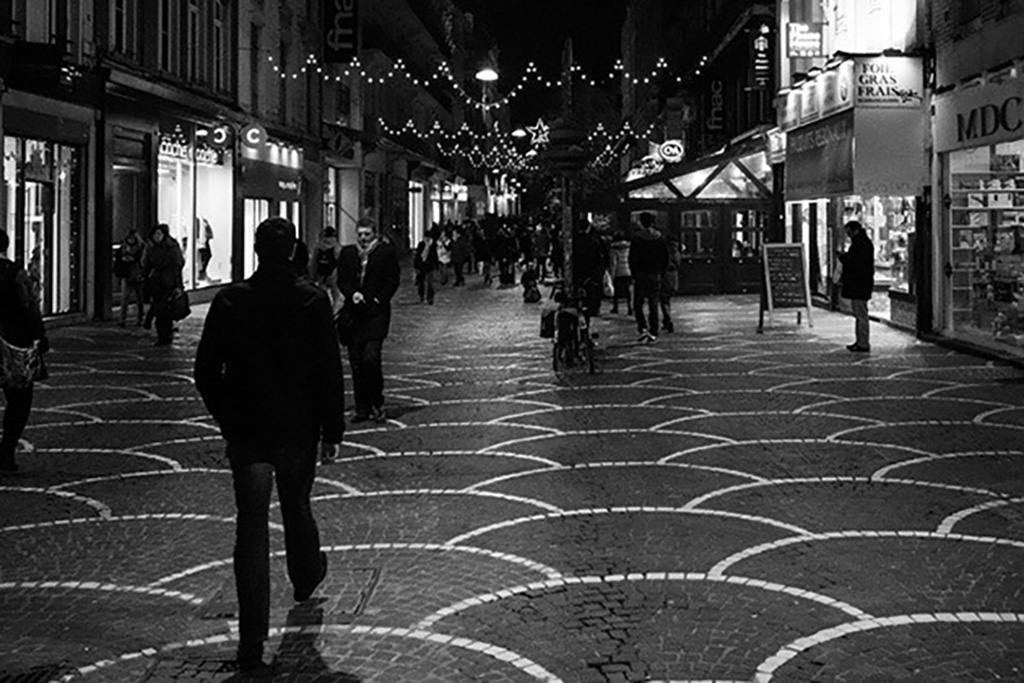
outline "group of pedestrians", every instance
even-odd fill
[[[174,322],[171,305],[173,298],[183,292],[184,286],[182,272],[185,261],[180,245],[171,235],[167,224],[158,224],[151,229],[147,239],[143,240],[137,229],[131,228],[122,241],[114,263],[114,271],[121,283],[121,304],[118,323],[121,327],[125,327],[129,309],[133,302],[136,308],[137,325],[149,329],[155,323],[157,336],[156,345],[167,346],[173,342]]]

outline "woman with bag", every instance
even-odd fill
[[[115,273],[121,280],[121,305],[118,326],[125,327],[128,309],[130,305],[130,300],[134,299],[137,310],[137,325],[142,327],[144,316],[144,288],[145,280],[142,264],[143,254],[145,245],[137,230],[133,227],[122,241],[115,265]]]
[[[169,235],[169,227],[165,224],[159,224],[152,229],[143,259],[143,270],[146,274],[146,291],[152,302],[150,311],[155,320],[157,335],[156,346],[163,346],[172,344],[173,334],[174,312],[172,308],[173,299],[182,295],[184,288],[182,274],[184,259],[181,249],[176,240]]]
[[[3,418],[3,433],[0,442],[0,472],[14,472],[18,470],[14,455],[15,450],[27,424],[33,399],[33,382],[38,379],[46,379],[46,373],[41,354],[50,349],[36,297],[29,276],[22,267],[8,259],[6,253],[11,241],[6,231],[0,228],[0,344],[3,357],[1,383],[6,402]],[[33,364],[25,364],[29,359],[34,359]]]

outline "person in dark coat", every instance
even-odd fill
[[[36,347],[42,354],[50,349],[33,284],[24,268],[8,259],[6,253],[11,243],[7,231],[0,229],[0,336],[11,345],[22,348]],[[8,386],[3,388],[6,404],[3,417],[3,433],[0,442],[0,472],[15,472],[19,468],[13,455],[29,419],[33,397],[33,386],[30,382],[26,387],[14,387]],[[44,379],[46,374],[42,374],[37,378]]]
[[[664,273],[669,263],[668,244],[664,237],[654,226],[654,215],[649,212],[642,212],[639,217],[640,227],[631,239],[628,260],[634,284],[633,301],[633,309],[640,342],[649,343],[656,341],[659,327],[660,291]],[[647,315],[643,314],[646,305]]]
[[[587,219],[579,219],[573,247],[573,277],[576,285],[585,291],[585,305],[590,316],[599,315],[603,293],[603,278],[608,262],[608,252],[604,244]]]
[[[370,419],[380,423],[386,420],[383,394],[382,345],[389,332],[391,313],[391,300],[398,288],[400,280],[400,268],[395,248],[390,242],[380,239],[375,222],[370,219],[360,219],[356,229],[357,243],[343,248],[339,257],[339,286],[345,298],[345,303],[339,314],[339,325],[343,343],[347,346],[352,375],[355,410],[353,422],[361,422]]]
[[[118,255],[122,270],[119,276],[121,283],[121,304],[118,323],[123,328],[126,324],[127,314],[131,299],[135,299],[138,326],[142,326],[144,318],[144,291],[145,279],[142,262],[145,246],[141,237],[135,228],[131,228],[128,233],[122,241]]]
[[[184,256],[176,240],[170,236],[168,225],[160,224],[152,229],[143,258],[143,270],[146,274],[146,290],[151,302],[147,320],[151,317],[155,318],[158,346],[171,345],[173,338],[173,320],[171,316],[170,301],[172,296],[183,290],[182,268],[184,267]]]
[[[850,241],[848,251],[837,255],[842,264],[841,285],[841,297],[851,300],[851,307],[855,320],[855,342],[845,347],[852,352],[870,352],[868,305],[872,295],[874,284],[874,247],[863,226],[859,221],[849,221],[843,226]]]
[[[417,246],[414,258],[415,282],[420,303],[426,301],[430,306],[434,303],[436,284],[436,273],[439,267],[437,251],[437,239],[439,230],[435,225],[425,236]]]
[[[262,670],[263,645],[268,635],[270,588],[268,514],[272,484],[275,477],[284,527],[288,574],[297,602],[308,600],[327,573],[327,557],[320,549],[319,531],[309,503],[320,442],[337,448],[344,434],[344,395],[341,354],[327,294],[304,278],[298,279],[291,259],[296,245],[294,224],[277,216],[261,222],[254,237],[259,269],[247,280],[225,287],[212,301],[197,350],[194,369],[195,385],[224,436],[233,476],[237,515],[234,567],[239,607],[238,665],[244,670]]]

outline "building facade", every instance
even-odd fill
[[[410,239],[409,226],[429,221],[431,208],[418,198],[438,194],[446,173],[433,148],[412,150],[383,136],[379,121],[390,113],[414,115],[418,120],[451,122],[453,109],[443,87],[427,78],[438,65],[458,55],[464,34],[461,16],[447,0],[356,1],[342,9],[328,0],[72,0],[60,3],[0,0],[0,137],[4,150],[0,208],[12,237],[11,256],[25,264],[36,280],[44,313],[52,320],[108,319],[119,304],[119,290],[111,265],[121,242],[131,228],[146,236],[155,224],[165,223],[185,254],[184,280],[196,300],[209,299],[220,285],[250,276],[256,266],[253,241],[255,225],[269,216],[285,216],[296,224],[300,238],[312,245],[326,226],[337,227],[344,243],[354,241],[356,220],[371,216],[403,247]]]

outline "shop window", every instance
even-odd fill
[[[701,210],[697,211],[683,211],[681,217],[680,246],[683,258],[713,258],[715,254],[715,226],[712,212],[708,210]]]
[[[111,7],[111,17],[109,45],[112,51],[118,54],[131,59],[137,59],[137,0],[113,0]]]
[[[4,143],[5,222],[13,245],[7,255],[23,264],[29,274],[44,316],[82,311],[84,279],[83,248],[84,217],[81,210],[84,194],[82,165],[84,160],[79,149],[46,141],[6,137]]]
[[[947,296],[950,306],[950,323],[955,332],[991,339],[1017,347],[1024,347],[1024,318],[1019,314],[1018,306],[1024,294],[1024,156],[1024,139],[997,145],[952,152],[949,156],[948,192],[950,196],[948,261],[952,269]]]

